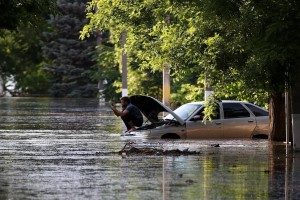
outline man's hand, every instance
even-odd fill
[[[113,101],[110,101],[110,104],[111,108],[113,111],[117,109],[116,108],[115,105]]]
[[[113,101],[110,101],[110,105],[113,107],[115,107],[115,105]]]
[[[114,110],[116,110],[116,107],[113,105],[111,105],[111,109]]]
[[[118,111],[114,105],[111,105],[111,108],[112,110],[116,116],[120,116],[120,111]]]

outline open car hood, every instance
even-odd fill
[[[184,124],[184,120],[174,113],[170,108],[166,106],[162,103],[156,99],[152,97],[148,96],[140,95],[134,95],[130,97],[131,103],[139,108],[139,109],[151,123],[157,122],[159,121],[158,116],[159,113],[162,112],[167,112],[170,114],[182,125]]]

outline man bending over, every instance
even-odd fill
[[[138,127],[142,126],[143,122],[143,117],[140,111],[135,105],[131,104],[130,99],[130,98],[126,96],[121,98],[122,111],[117,110],[115,106],[112,105],[111,108],[116,116],[121,116],[122,119],[126,127],[127,127],[127,131],[130,132],[135,130],[137,129],[134,127]]]

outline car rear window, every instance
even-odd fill
[[[250,117],[250,113],[239,103],[223,103],[224,114],[224,118],[226,119],[235,118],[241,118]]]
[[[255,116],[267,116],[269,115],[268,112],[256,106],[249,104],[245,104],[252,112]]]

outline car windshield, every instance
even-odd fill
[[[185,104],[181,106],[174,111],[174,113],[178,115],[178,116],[184,120],[185,120],[191,116],[195,111],[196,110],[203,105],[200,104]],[[172,120],[175,118],[170,114],[169,114],[163,119]]]

